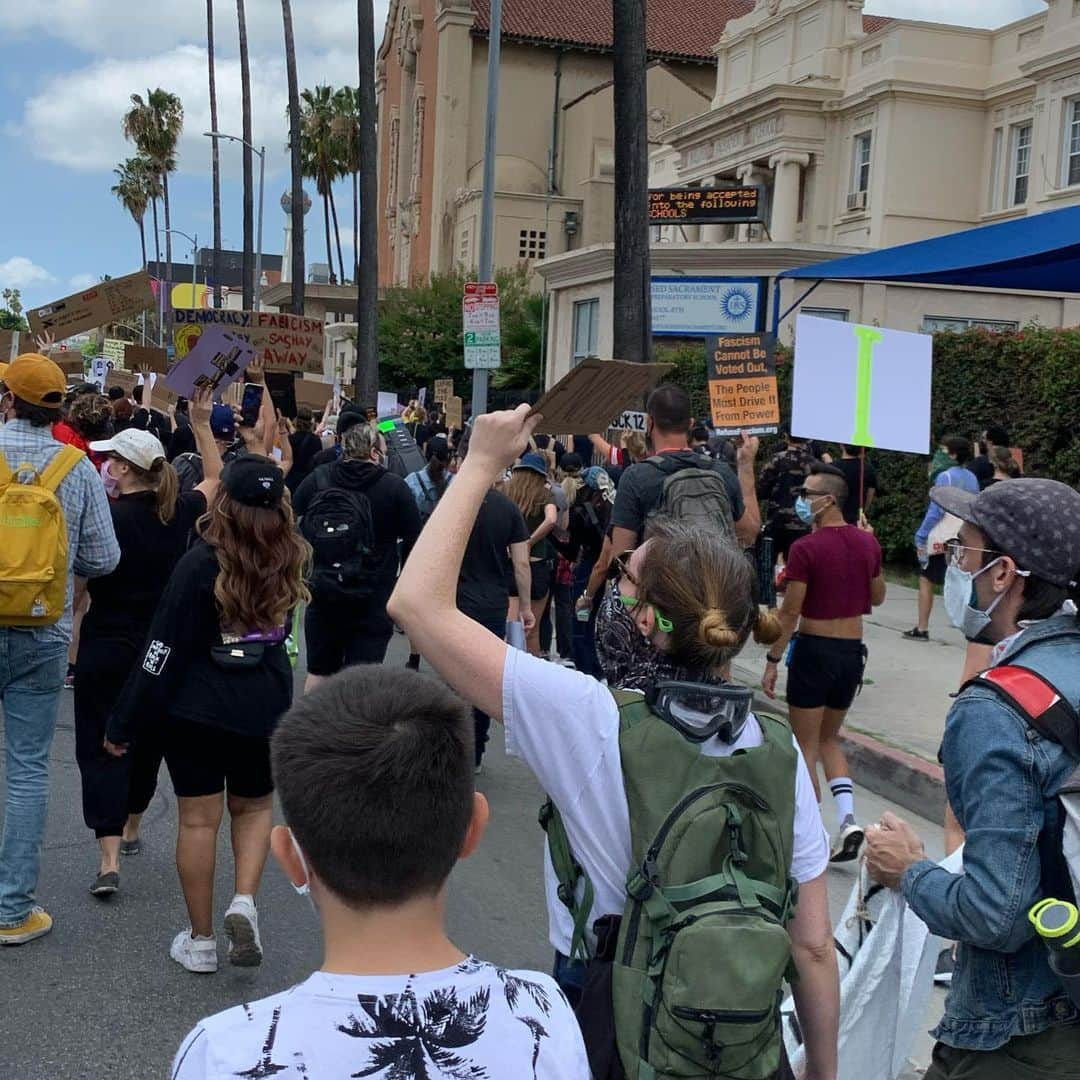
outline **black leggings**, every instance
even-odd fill
[[[115,642],[106,642],[85,637],[81,640],[75,674],[74,705],[77,762],[81,773],[84,822],[98,837],[121,836],[128,815],[145,813],[156,790],[158,774],[162,760],[161,723],[149,717],[136,734],[126,754],[118,758],[107,753],[103,745],[107,721],[133,665],[137,663],[142,650]]]

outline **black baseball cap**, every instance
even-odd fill
[[[221,479],[226,491],[231,498],[244,505],[269,508],[276,507],[281,501],[285,486],[283,472],[273,460],[261,455],[245,454],[228,463],[222,472]]]
[[[339,438],[352,427],[359,423],[367,423],[366,411],[362,407],[355,404],[347,404],[341,410],[338,417],[335,433]]]
[[[978,493],[974,493],[950,486],[935,486],[930,493],[931,500],[947,512],[977,527],[986,534],[996,551],[1009,555],[1021,568],[1054,585],[1067,588],[1075,585],[1080,567],[1080,493],[1062,482],[1041,478],[1019,478],[1001,481]]]

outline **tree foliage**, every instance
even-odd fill
[[[7,330],[23,332],[29,329],[28,325],[23,317],[23,307],[21,299],[21,291],[17,288],[5,287],[1,294],[4,306],[0,307],[0,330]]]

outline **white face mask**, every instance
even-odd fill
[[[973,574],[951,563],[947,568],[944,589],[944,604],[952,624],[962,631],[968,641],[977,642],[991,622],[993,612],[1006,594],[1001,592],[986,611],[975,607],[976,600],[974,580],[1001,560],[1000,556]]]
[[[291,829],[288,833],[295,852],[303,868],[306,880],[300,886],[290,882],[294,890],[298,895],[306,897],[315,915],[319,917],[318,912],[310,891],[310,884],[311,874],[304,855]]]

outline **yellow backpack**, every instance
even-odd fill
[[[68,578],[68,537],[63,508],[56,495],[59,485],[85,455],[73,446],[65,445],[52,459],[40,474],[31,466],[23,464],[14,472],[0,452],[0,626],[36,626],[57,623],[64,613]],[[32,474],[29,482],[20,482],[18,475]]]

